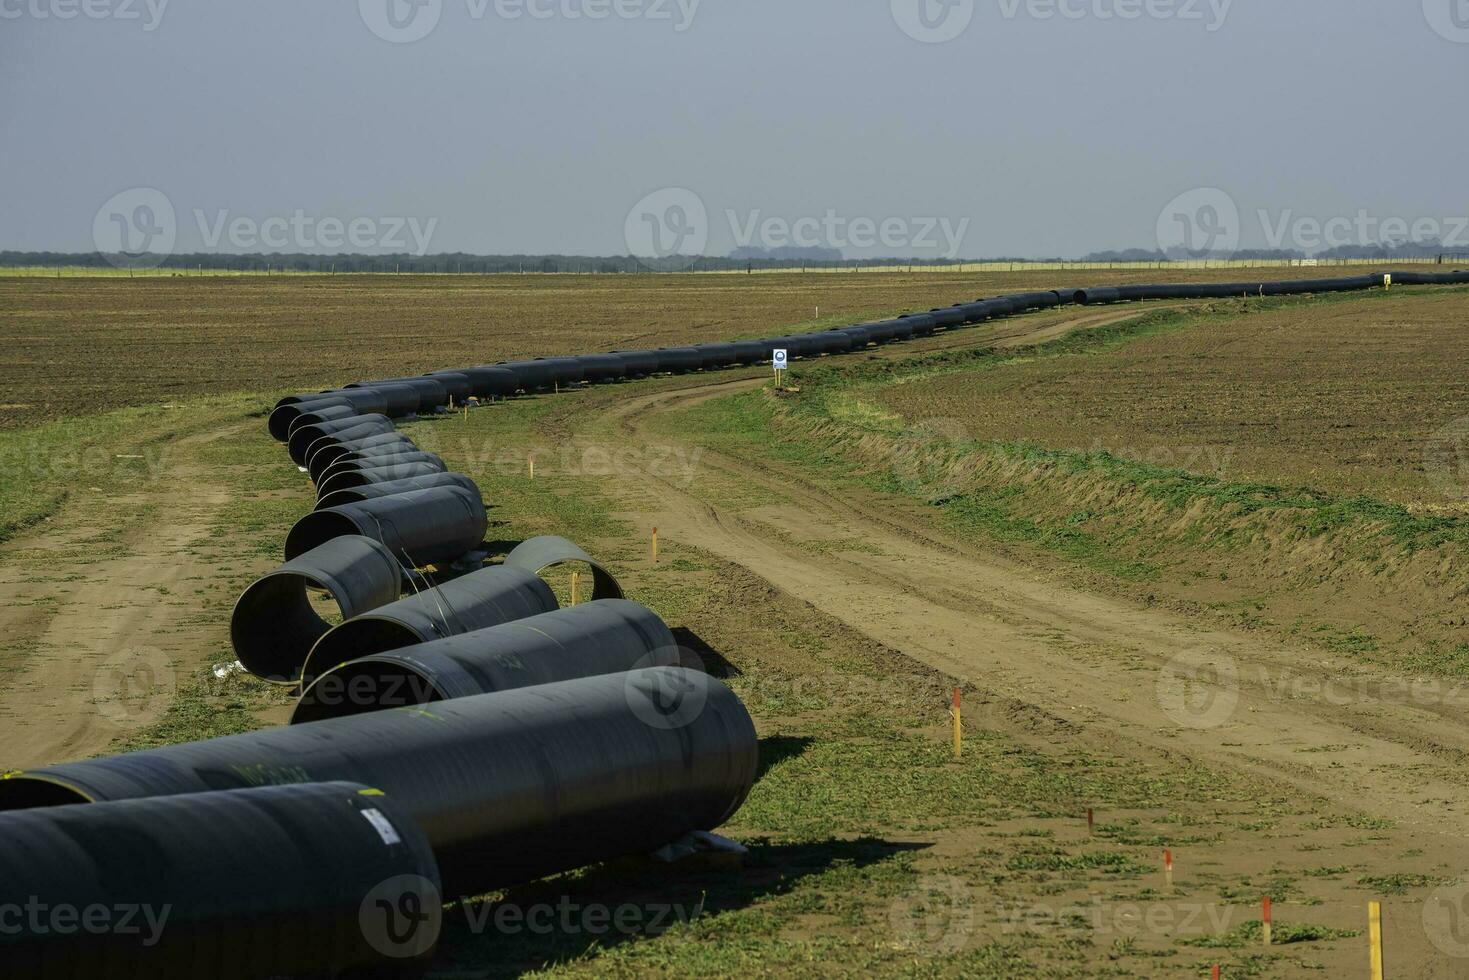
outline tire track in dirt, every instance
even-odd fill
[[[48,526],[7,542],[4,553],[13,558],[0,566],[0,589],[24,601],[0,609],[0,631],[27,630],[36,637],[34,647],[0,691],[0,717],[8,731],[0,768],[28,768],[100,754],[117,738],[138,730],[160,717],[199,650],[198,630],[180,628],[200,614],[202,601],[186,583],[215,577],[218,570],[191,552],[210,535],[214,518],[232,497],[228,488],[212,481],[208,468],[188,462],[189,449],[242,432],[243,423],[174,440],[161,458],[161,469],[120,502],[145,518],[120,538],[123,554],[92,560],[86,543],[109,534],[82,500],[70,501]],[[34,581],[36,571],[45,571],[45,581]]]
[[[1461,773],[1469,752],[1464,695],[1421,702],[1374,695],[1382,680],[1313,650],[1292,648],[1262,636],[1224,629],[1140,602],[1085,592],[1057,573],[1039,571],[975,542],[950,539],[906,521],[901,504],[811,484],[792,468],[772,463],[755,464],[706,449],[701,460],[708,471],[689,489],[649,472],[637,474],[630,498],[645,501],[631,518],[678,543],[702,549],[746,568],[779,589],[924,663],[1083,727],[1096,745],[1137,743],[1163,753],[1282,782],[1301,791],[1433,832],[1462,835],[1469,827],[1469,782]],[[654,415],[766,383],[758,377],[699,381],[609,404],[608,416],[629,448],[669,445],[669,438],[648,428]],[[726,510],[698,496],[699,481],[764,487],[783,501],[774,516]],[[1088,315],[955,345],[1019,346],[1132,316]],[[1233,683],[1218,687],[1191,684],[1199,666],[1232,669]],[[862,552],[805,548],[804,538],[863,541]],[[921,351],[888,348],[876,356],[907,356]]]

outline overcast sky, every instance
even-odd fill
[[[1352,241],[1389,220],[1469,241],[1469,126],[1469,0],[557,0],[250,0],[238,3],[144,0],[0,0],[0,248],[88,251],[115,240],[183,251],[432,251],[622,254],[677,247],[721,255],[739,244],[833,243],[855,258],[881,254],[1071,256],[1106,247],[1153,246],[1175,226],[1208,244],[1297,247],[1317,222],[1347,218]]]

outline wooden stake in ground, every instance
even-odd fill
[[[1173,862],[1170,848],[1163,851],[1163,860],[1165,875],[1165,885],[1167,890],[1171,892],[1173,887]]]
[[[533,456],[528,459],[528,477],[533,480],[535,475]]]
[[[1262,908],[1263,917],[1262,920],[1262,928],[1263,942],[1266,947],[1271,946],[1272,934],[1272,900],[1268,895],[1263,899]]]
[[[961,687],[955,686],[952,692],[952,704],[951,711],[953,730],[953,755],[956,760],[962,758],[962,729],[961,706]]]
[[[570,585],[570,605],[575,606],[578,602],[578,597],[579,575],[578,571],[574,570],[571,572]]]
[[[655,526],[652,530],[652,536],[651,540],[652,544],[652,561],[656,563],[658,560],[658,531]]]
[[[1370,901],[1368,905],[1369,928],[1370,970],[1371,980],[1384,980],[1384,963],[1382,937],[1381,904],[1377,901]]]

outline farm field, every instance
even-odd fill
[[[1457,899],[1466,819],[1463,623],[1446,614],[1466,586],[1459,507],[1412,467],[1413,449],[1458,414],[1469,291],[1407,290],[1346,301],[1238,302],[1050,311],[849,358],[795,365],[793,393],[772,393],[765,368],[594,387],[405,424],[403,431],[480,484],[499,543],[554,531],[584,544],[728,678],[758,721],[762,778],[726,833],[752,846],[745,867],[668,869],[630,861],[484,897],[450,910],[434,976],[851,974],[1028,977],[1228,976],[1358,975],[1365,961],[1365,901],[1382,898],[1395,974],[1450,978],[1456,939],[1425,903]],[[276,564],[283,533],[310,504],[310,489],[263,430],[269,394],[289,385],[283,324],[319,302],[329,311],[301,370],[318,382],[452,366],[514,324],[489,285],[450,299],[364,278],[350,309],[396,325],[334,352],[353,315],[292,281],[260,324],[261,343],[217,349],[172,330],[191,377],[178,391],[67,388],[51,347],[28,371],[45,396],[0,441],[25,464],[0,482],[0,578],[17,600],[0,610],[0,727],[10,733],[5,764],[26,765],[281,723],[290,703],[278,690],[210,670],[230,658],[227,611],[244,584]],[[799,289],[781,277],[759,292],[674,277],[591,324],[576,319],[593,286],[555,287],[567,316],[478,359],[772,332]],[[63,304],[67,351],[109,343],[107,358],[158,377],[148,320],[165,321],[163,296],[125,331],[88,334],[86,314],[122,300],[89,295]],[[1019,283],[841,284],[830,316],[846,319],[946,303]],[[637,929],[485,930],[498,908],[631,909]],[[1173,667],[1197,653],[1234,668],[1233,710],[1214,717]],[[95,679],[138,662],[157,684],[121,697]],[[947,701],[954,683],[964,688],[965,755],[951,758]],[[177,317],[228,326],[228,301],[196,295]],[[1421,676],[1442,683],[1427,700],[1393,696],[1382,681]],[[1223,473],[1178,457],[1189,444],[1230,450]],[[489,323],[443,331],[457,303],[497,312]],[[1274,898],[1277,945],[1263,947],[1257,919],[1263,896]],[[1291,366],[1322,356],[1316,388],[1301,390]],[[1063,396],[1082,406],[1103,444],[1053,404]],[[1120,449],[1158,444],[1176,453],[1150,462]],[[1321,553],[1346,558],[1336,577],[1321,575]],[[1346,678],[1346,702],[1312,683]],[[180,304],[199,283],[161,283]],[[1171,886],[1160,869],[1164,848],[1177,864]],[[648,553],[650,528],[660,528],[660,561]],[[661,312],[652,336],[638,305]]]
[[[0,429],[21,427],[56,418],[224,392],[284,393],[365,378],[417,373],[457,365],[557,353],[674,345],[849,323],[910,310],[917,303],[945,305],[1003,291],[1070,285],[1053,272],[811,275],[547,276],[394,276],[49,278],[0,276]],[[1172,274],[1179,282],[1351,275],[1373,269],[1328,268],[1186,271]],[[1077,283],[1173,281],[1157,270],[1074,273]]]

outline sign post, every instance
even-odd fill
[[[772,363],[775,374],[775,385],[777,390],[781,389],[783,375],[787,367],[788,359],[788,351],[785,349],[774,349],[772,352]]]

